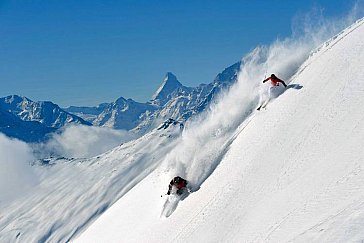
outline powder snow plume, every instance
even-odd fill
[[[234,134],[240,125],[255,111],[260,98],[268,96],[269,84],[261,84],[264,78],[273,73],[285,81],[290,82],[297,71],[313,50],[329,38],[354,22],[360,12],[356,5],[349,15],[341,19],[325,19],[319,10],[315,10],[299,19],[295,19],[294,31],[292,37],[281,40],[277,40],[269,46],[258,46],[243,58],[238,80],[230,89],[220,94],[208,110],[188,122],[178,144],[166,157],[164,163],[165,173],[160,179],[165,183],[175,176],[179,175],[187,179],[190,183],[192,190],[197,190],[204,181],[214,170],[221,160],[233,140]],[[282,86],[271,100],[284,91]]]

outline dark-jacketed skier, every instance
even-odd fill
[[[168,190],[167,195],[170,195],[174,187],[175,189],[176,187],[176,194],[178,195],[182,195],[184,191],[185,190],[188,183],[187,180],[186,180],[179,176],[175,176],[171,181],[169,185],[169,189]]]

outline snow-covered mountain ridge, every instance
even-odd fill
[[[35,121],[24,121],[12,113],[5,110],[0,109],[0,132],[10,137],[17,138],[27,142],[33,142],[40,141],[40,138],[44,138],[47,134],[55,131],[56,129],[51,128],[47,127],[39,122]]]
[[[208,106],[216,95],[222,90],[232,85],[236,80],[237,74],[240,68],[240,62],[239,62],[227,68],[215,78],[213,82],[207,85],[203,84],[197,87],[193,88],[183,86],[177,79],[175,75],[169,72],[166,75],[161,85],[154,94],[149,102],[143,103],[121,97],[115,101],[110,103],[103,103],[95,107],[83,107],[71,106],[67,108],[61,108],[57,105],[48,101],[41,101],[35,102],[27,98],[16,95],[11,95],[6,97],[0,98],[0,108],[5,113],[9,112],[17,116],[19,119],[17,127],[9,123],[2,126],[1,131],[7,135],[13,137],[29,142],[36,142],[44,140],[47,134],[65,126],[71,124],[79,124],[106,127],[117,129],[130,130],[140,136],[158,127],[160,123],[170,118],[184,122],[192,116],[201,112]]]
[[[4,116],[2,119],[2,124],[1,131],[5,134],[11,137],[15,137],[28,142],[36,142],[44,139],[45,135],[69,124],[74,124],[91,125],[90,123],[75,115],[69,113],[63,110],[57,105],[48,101],[35,102],[27,98],[16,95],[12,95],[6,97],[0,98],[0,110]],[[5,113],[7,118],[13,115],[11,120],[5,119]]]
[[[167,73],[163,81],[163,82],[152,97],[152,101],[159,106],[162,106],[171,99],[171,96],[173,92],[181,88],[181,93],[185,87],[178,81],[176,76],[172,73],[171,72],[167,72]]]
[[[107,104],[103,104],[102,109],[96,109],[100,112],[95,113],[96,108],[90,109],[90,107],[77,107],[63,108],[69,112],[73,112],[86,120],[92,121],[93,125],[120,129],[131,130],[137,134],[142,135],[151,130],[159,126],[160,123],[170,118],[184,122],[192,116],[205,110],[216,96],[223,90],[233,85],[236,80],[240,68],[241,62],[237,62],[226,69],[218,75],[212,83],[208,84],[202,84],[197,87],[186,87],[181,84],[175,75],[170,72],[166,74],[160,86],[154,94],[149,102],[143,103],[121,97],[114,102]]]
[[[37,121],[43,124],[48,127],[57,128],[63,127],[67,123],[76,123],[86,125],[91,125],[91,124],[78,117],[63,110],[57,105],[49,101],[45,101],[35,102],[25,97],[21,97],[16,95],[13,95],[1,98],[0,99],[0,108],[8,111],[12,113],[20,118],[25,121]]]
[[[95,107],[82,107],[72,106],[63,109],[70,113],[71,113],[83,118],[85,120],[91,123],[95,120],[100,113],[102,113],[102,112],[108,104],[109,103],[102,103]]]

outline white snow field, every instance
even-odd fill
[[[0,207],[0,242],[67,242],[75,235],[102,213],[120,197],[152,171],[161,163],[162,158],[159,153],[164,154],[172,148],[181,131],[178,125],[164,130],[156,130],[138,139],[121,145],[101,155],[88,159],[76,159],[54,158],[47,162],[48,164],[41,166],[34,166],[39,177],[40,184],[27,193],[13,201],[9,205]]]
[[[266,109],[248,114],[257,101],[225,106],[240,100],[231,95],[223,100],[224,108],[217,105],[206,119],[198,129],[188,128],[167,155],[162,166],[157,167],[100,216],[75,242],[358,242],[364,240],[364,108],[364,20],[359,20],[315,51],[300,67],[290,81],[291,85],[283,94],[269,103]],[[166,192],[169,181],[176,173],[188,179],[194,192],[178,204],[170,216],[161,215],[167,197],[159,196]],[[240,85],[245,85],[250,93],[254,87],[245,83],[247,74],[243,69],[239,79]],[[270,67],[269,70],[277,70],[284,74],[284,67]],[[239,86],[229,91],[241,90]],[[101,197],[95,193],[95,198]]]

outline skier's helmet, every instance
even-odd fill
[[[181,177],[175,177],[173,181],[175,182],[173,183],[179,183],[181,179],[179,178]]]
[[[273,78],[276,78],[275,74],[271,74],[272,79]]]

